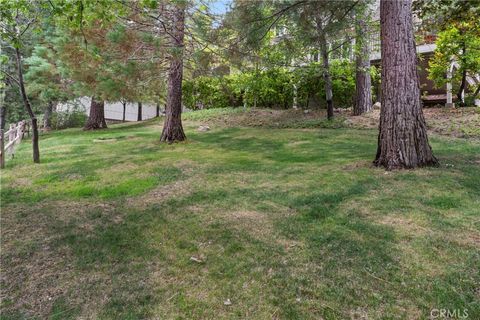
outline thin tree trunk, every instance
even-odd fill
[[[156,105],[156,117],[160,117],[160,105],[158,102]]]
[[[397,1],[381,0],[380,10],[381,24],[382,89],[381,110],[377,154],[374,162],[375,166],[383,166],[388,170],[406,168],[412,168],[429,165],[434,165],[438,163],[432,152],[428,141],[426,125],[422,110],[419,81],[417,70],[417,58],[413,30],[411,1],[407,0]]]
[[[137,121],[142,121],[142,103],[140,102],[138,102],[138,108],[137,117]]]
[[[107,126],[104,114],[104,101],[96,98],[94,95],[91,100],[90,112],[89,117],[84,127],[84,130],[94,130],[107,128]]]
[[[363,18],[358,12],[356,15],[356,42],[357,46],[356,55],[356,87],[355,102],[353,108],[353,115],[359,115],[371,111],[372,107],[371,82],[369,52],[368,44],[366,36],[367,32],[367,26],[364,16]]]
[[[126,101],[122,101],[123,111],[122,122],[125,122],[126,116]]]
[[[0,129],[5,129],[6,120],[7,110],[6,106],[3,100],[2,103],[0,107]]]
[[[48,131],[51,130],[51,117],[53,112],[53,108],[54,104],[53,101],[49,101],[45,109],[44,116],[44,126],[43,124],[44,130]]]
[[[467,71],[465,70],[462,71],[462,76],[461,83],[459,89],[457,93],[457,98],[461,107],[463,107],[465,106],[464,99],[464,92],[466,85],[466,83]]]
[[[462,72],[461,84],[457,93],[457,99],[461,108],[465,106],[464,99],[464,93],[466,85],[467,70],[465,68]],[[466,46],[464,42],[462,44],[462,48],[461,59],[464,60],[466,55]],[[465,33],[461,27],[459,31],[462,36]],[[462,65],[464,65],[463,62]]]
[[[183,67],[184,30],[185,14],[185,8],[180,4],[175,4],[173,9],[174,27],[173,34],[174,38],[173,41],[176,49],[171,58],[168,76],[168,87],[166,113],[163,129],[160,139],[160,141],[170,143],[178,141],[182,141],[186,139],[181,120],[182,104],[182,89]]]
[[[333,119],[334,115],[333,95],[332,90],[332,82],[330,70],[328,51],[327,43],[325,35],[323,31],[319,28],[318,33],[319,31],[320,52],[321,50],[323,69],[324,85],[326,97],[327,107],[327,117],[329,120]]]
[[[257,104],[258,90],[258,82],[259,76],[258,72],[259,70],[258,66],[258,62],[256,59],[255,66],[255,81],[254,98],[254,103],[253,107],[256,108],[257,108]]]
[[[18,79],[20,92],[24,104],[30,117],[32,125],[32,138],[33,160],[34,163],[40,163],[39,139],[37,119],[34,114],[29,100],[26,93],[23,76],[22,64],[22,60],[19,48],[18,49],[18,45],[15,49],[16,56]]]

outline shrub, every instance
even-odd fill
[[[228,107],[235,103],[232,91],[225,78],[203,76],[189,81],[184,81],[183,86],[183,99],[185,106],[191,109],[220,108]]]
[[[318,63],[313,63],[307,66],[291,71],[286,68],[272,68],[264,70],[246,72],[220,77],[210,77],[204,76],[183,82],[183,99],[185,106],[191,109],[200,109],[234,107],[240,107],[244,105],[268,108],[284,109],[291,108],[293,104],[294,83],[297,87],[298,107],[308,108],[311,100],[319,100],[318,106],[325,106],[324,79],[323,81],[322,66]],[[332,85],[335,107],[349,107],[353,105],[355,90],[355,71],[354,64],[347,60],[334,60],[331,65]],[[378,82],[378,71],[372,66],[372,84]]]
[[[52,129],[61,129],[78,127],[82,127],[85,123],[87,116],[83,111],[76,109],[68,111],[58,111],[53,113],[51,121],[52,121]]]
[[[326,99],[324,86],[323,69],[321,63],[313,63],[308,66],[294,71],[294,81],[296,82],[298,90],[298,105],[305,108],[309,107],[309,100],[313,99],[320,102],[319,106],[326,107]],[[353,106],[355,91],[355,64],[347,60],[333,60],[331,64],[330,71],[332,82],[333,100],[335,108],[347,108]],[[377,69],[373,65],[371,69],[372,85],[372,89],[379,82],[379,74]]]

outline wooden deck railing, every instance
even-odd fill
[[[29,124],[26,120],[22,120],[16,124],[10,124],[9,130],[5,131],[5,133],[3,129],[0,129],[0,167],[4,168],[5,164],[6,156],[11,154],[13,158],[15,152],[15,148],[21,141],[26,133],[29,133]]]

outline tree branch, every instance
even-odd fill
[[[0,70],[3,74],[5,74],[8,78],[12,80],[18,85],[20,85],[20,83],[18,79],[17,79],[13,76],[7,72],[3,70]]]

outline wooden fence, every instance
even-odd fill
[[[15,148],[21,141],[27,132],[29,136],[29,124],[26,120],[22,120],[16,124],[10,124],[9,131],[8,129],[5,133],[3,129],[0,129],[0,167],[4,168],[5,164],[6,156],[10,154],[13,158],[15,152]]]

